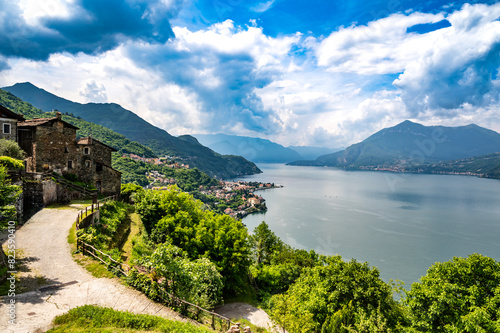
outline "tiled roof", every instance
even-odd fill
[[[24,117],[22,115],[15,113],[4,107],[0,105],[0,114],[3,118],[4,117],[12,119],[16,119],[20,121],[24,121]]]
[[[62,122],[65,126],[71,128],[77,129],[79,128],[75,126],[62,120],[58,119],[58,117],[54,117],[52,118],[39,118],[26,120],[18,124],[19,127],[34,127],[51,123],[58,120]]]
[[[116,151],[118,150],[108,145],[103,143],[100,141],[89,136],[90,137],[79,138],[81,139],[77,140],[77,144],[82,145],[91,145],[94,143],[98,143],[112,150],[112,151]]]

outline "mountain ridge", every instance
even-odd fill
[[[439,162],[463,159],[494,153],[500,151],[500,133],[472,124],[457,127],[435,126],[426,126],[407,120],[392,127],[382,129],[360,142],[352,145],[342,151],[331,154],[323,155],[312,161],[296,161],[288,164],[293,165],[322,166],[330,166],[346,168],[374,169],[379,168],[405,168],[417,165],[434,164]]]
[[[150,148],[158,155],[172,155],[187,159],[191,166],[196,167],[207,174],[221,178],[229,178],[241,175],[260,173],[262,172],[255,164],[237,156],[224,156],[198,143],[181,139],[171,135],[166,131],[151,124],[134,113],[115,103],[91,103],[83,104],[70,101],[37,87],[29,82],[25,82],[2,88],[23,100],[45,111],[56,109],[64,113],[69,113],[96,124],[103,126],[123,135],[129,139],[140,143]]]

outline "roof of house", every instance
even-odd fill
[[[102,145],[108,148],[113,151],[117,151],[118,150],[114,148],[90,136],[89,137],[79,138],[81,139],[77,140],[77,144],[82,145],[92,145],[93,143],[97,143]]]
[[[0,116],[6,118],[16,119],[20,121],[23,121],[24,119],[25,118],[21,115],[13,112],[1,105],[0,106]]]
[[[55,116],[57,117],[49,118],[39,118],[26,120],[18,124],[19,127],[34,127],[43,125],[47,124],[51,124],[55,122],[55,121],[59,121],[61,122],[67,127],[75,129],[79,129],[79,128],[73,125],[62,120],[59,117]]]

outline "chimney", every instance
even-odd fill
[[[61,116],[62,116],[61,112],[56,112],[56,116],[58,120],[61,120]]]

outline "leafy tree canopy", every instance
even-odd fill
[[[169,292],[188,301],[205,308],[212,308],[222,300],[222,291],[223,287],[222,278],[215,265],[206,258],[190,260],[185,252],[180,248],[170,244],[166,243],[158,246],[151,256],[143,258],[142,264],[152,269],[155,279]]]
[[[429,268],[426,275],[421,278],[420,282],[414,283],[403,302],[408,306],[413,327],[422,332],[500,332],[500,263],[491,258],[477,254],[473,254],[466,258],[455,257],[450,261],[442,263],[436,263]]]
[[[286,293],[273,296],[272,301],[273,308],[271,314],[272,318],[279,324],[291,332],[342,332],[359,331],[363,325],[381,332],[388,332],[395,328],[403,318],[402,312],[398,304],[393,300],[391,288],[379,278],[379,271],[375,268],[370,268],[367,263],[359,263],[354,260],[345,263],[339,255],[330,257],[322,257],[323,264],[314,267],[305,271]]]
[[[165,191],[155,191],[147,190],[136,194],[136,211],[140,216],[151,239],[157,244],[169,243],[179,247],[186,252],[190,259],[207,258],[214,263],[224,279],[226,291],[234,291],[246,280],[248,271],[250,251],[247,236],[247,231],[241,222],[226,215],[218,215],[210,211],[203,210],[203,202],[194,199],[191,195],[180,191],[178,187],[174,186]]]
[[[12,185],[10,181],[7,177],[7,169],[4,165],[0,165],[0,230],[5,228],[7,226],[7,222],[11,220],[16,220],[16,210],[13,205],[17,198],[21,193],[22,189],[21,186],[16,185]]]

